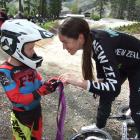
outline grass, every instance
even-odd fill
[[[115,30],[123,32],[130,34],[140,34],[140,22],[136,22],[136,23],[129,25],[126,26],[126,25],[115,28]],[[50,30],[56,30],[58,28],[59,24],[57,20],[53,21],[49,21],[44,24],[40,25],[42,26],[42,28],[52,31]],[[102,26],[97,27],[99,26],[98,25],[94,25],[94,29],[95,28],[99,29],[98,28],[102,29],[103,27],[103,29],[106,27]],[[92,26],[91,28],[93,28]]]
[[[140,22],[139,22],[126,26],[125,25],[118,28],[115,28],[115,30],[128,33],[131,34],[140,34]]]
[[[49,30],[50,30],[57,27],[58,25],[58,21],[49,21],[44,24],[40,26],[42,26],[42,28]]]

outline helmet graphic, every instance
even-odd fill
[[[37,41],[41,39],[48,38],[54,37],[53,36],[53,34],[51,32],[47,31],[46,30],[31,22],[25,19],[15,19],[11,20],[6,20],[3,24],[1,28],[1,46],[2,50],[6,52],[6,53],[15,58],[26,65],[34,69],[35,69],[40,66],[43,60],[41,56],[37,56],[37,54],[35,54],[32,58],[28,58],[24,53],[24,45],[27,43]]]

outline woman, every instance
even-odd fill
[[[130,94],[130,105],[131,113],[132,117],[135,122],[138,132],[138,136],[140,139],[140,41],[132,36],[114,31],[110,30],[106,31],[100,30],[90,30],[88,23],[84,20],[80,18],[68,18],[61,24],[58,31],[60,40],[63,44],[63,48],[67,50],[73,56],[78,50],[83,49],[82,62],[82,72],[84,80],[78,79],[75,75],[69,74],[65,74],[60,76],[60,80],[67,84],[71,84],[85,89],[91,92],[95,95],[100,95],[100,100],[98,109],[96,126],[99,128],[105,127],[107,118],[110,114],[112,101],[117,97],[120,92],[121,86],[128,77],[129,82]],[[92,71],[93,66],[92,63],[92,59],[94,59],[96,63],[97,77],[99,81],[94,81],[94,75]]]

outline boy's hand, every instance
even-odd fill
[[[44,82],[44,84],[37,90],[33,92],[35,98],[38,98],[38,95],[43,96],[51,93],[54,92],[60,83],[62,81],[57,80],[59,79],[55,77],[53,78],[52,78],[46,82]]]
[[[50,93],[55,91],[59,84],[59,83],[56,79],[53,79],[49,80],[49,81],[45,83],[46,87],[46,88]]]
[[[42,92],[43,94],[44,95],[54,92],[58,86],[60,82],[57,77],[54,77],[45,82],[44,83],[40,88],[39,90],[41,94]]]

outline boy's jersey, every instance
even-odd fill
[[[26,111],[31,110],[37,107],[40,103],[40,101],[41,97],[35,100],[32,92],[38,89],[42,84],[41,80],[42,80],[41,76],[37,73],[37,71],[30,68],[26,66],[13,66],[6,62],[0,66],[0,81],[5,91],[7,96],[12,103],[14,111],[15,110],[22,111]]]
[[[106,31],[100,30],[92,30],[91,32],[93,36],[93,57],[96,63],[97,75],[98,78],[103,78],[104,80],[105,81],[100,83],[92,81],[89,81],[89,91],[99,94],[107,93],[111,94],[120,92],[121,85],[120,78],[120,74],[124,73],[129,74],[132,70],[140,68],[140,40],[139,40],[134,37],[127,34],[122,33],[110,30],[104,30]]]

